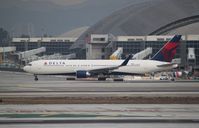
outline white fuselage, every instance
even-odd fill
[[[40,74],[44,75],[51,74],[63,74],[76,73],[76,71],[82,70],[87,71],[97,69],[106,68],[111,67],[118,66],[124,61],[122,60],[37,60],[39,61],[34,61],[30,63],[30,66],[26,66],[25,65],[24,70],[30,73],[39,75]],[[170,64],[168,62],[164,62],[151,60],[129,60],[128,64],[126,66],[122,66],[117,69],[116,69],[111,72],[117,72],[135,74],[142,74],[156,72],[160,71],[169,70],[173,68],[177,67],[177,65],[173,65],[164,67],[159,67],[158,65]]]

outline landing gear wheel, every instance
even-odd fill
[[[75,78],[69,77],[67,78],[65,79],[67,80],[77,80]]]
[[[106,77],[100,77],[99,76],[98,81],[106,81]]]
[[[170,79],[172,80],[170,81],[175,82],[175,79],[173,78]]]
[[[122,78],[115,78],[117,79],[113,79],[113,81],[124,81],[124,79]]]
[[[38,81],[38,79],[37,75],[34,75],[35,78],[33,79],[36,81]]]

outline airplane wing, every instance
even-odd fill
[[[101,68],[97,69],[89,70],[90,73],[99,74],[100,73],[104,73],[108,74],[109,73],[113,70],[120,68],[118,67],[126,66],[131,58],[132,58],[132,54],[130,54],[122,63],[121,65],[117,66],[109,67],[105,68]]]

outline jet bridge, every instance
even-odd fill
[[[69,55],[64,55],[57,53],[55,54],[49,55],[45,55],[38,58],[39,59],[48,59],[46,60],[55,59],[55,60],[58,59],[67,59],[76,58],[76,54],[75,53],[67,54]]]
[[[111,60],[115,60],[120,59],[123,52],[123,48],[122,47],[118,47],[118,48],[110,57]]]
[[[39,48],[27,51],[17,53],[19,57],[20,60],[26,60],[32,56],[46,51],[46,48],[45,47],[41,47]]]
[[[150,47],[146,48],[146,49],[139,52],[135,54],[134,53],[133,59],[140,60],[144,59],[145,58],[151,54],[152,54],[152,49],[153,48]]]

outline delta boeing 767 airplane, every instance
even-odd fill
[[[24,68],[25,71],[34,74],[36,82],[38,79],[37,75],[71,75],[76,76],[76,78],[98,77],[98,80],[107,80],[105,79],[111,76],[109,75],[142,75],[148,73],[158,72],[161,71],[170,70],[177,67],[179,65],[171,63],[172,59],[173,59],[175,54],[176,54],[176,50],[180,43],[181,35],[175,35],[172,39],[165,44],[151,59],[147,60],[130,60],[132,56],[130,54],[126,60],[39,60],[31,62],[27,65]]]

